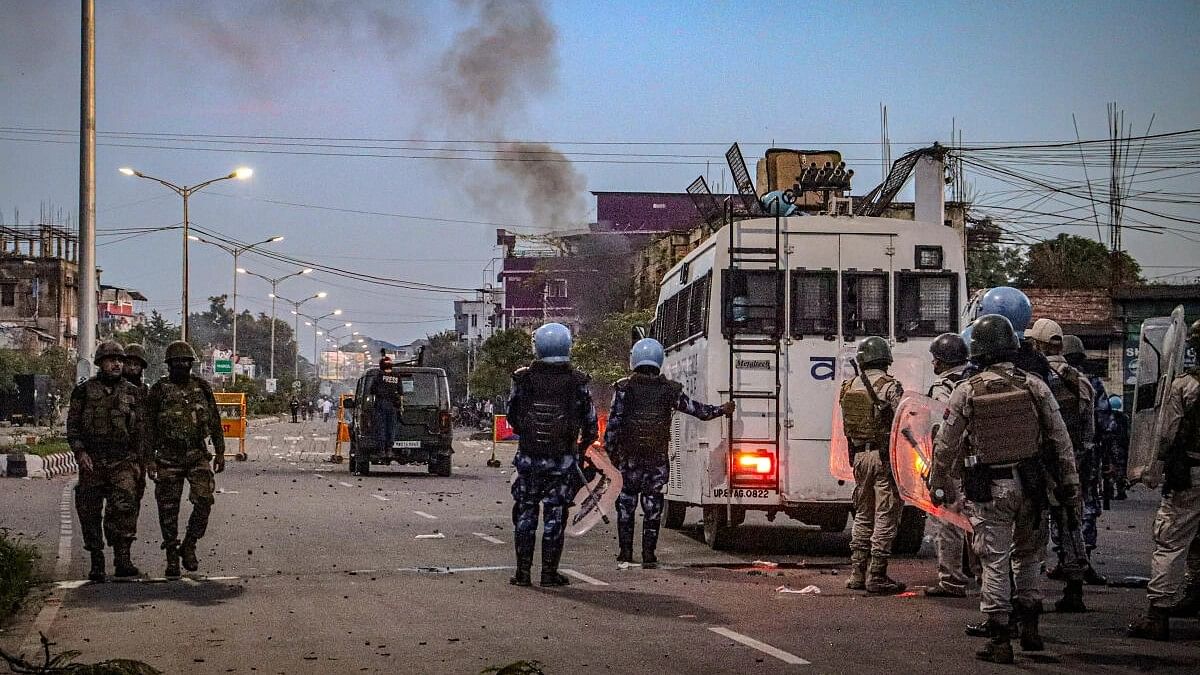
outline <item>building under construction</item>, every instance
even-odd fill
[[[40,351],[54,345],[75,349],[78,332],[77,317],[77,283],[79,246],[77,233],[52,225],[41,224],[22,226],[0,226],[0,347]]]

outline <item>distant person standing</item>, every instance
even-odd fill
[[[300,408],[300,402],[294,395],[289,402],[289,406],[292,418],[291,423],[298,423],[298,416]]]
[[[326,398],[321,400],[321,410],[324,422],[328,423],[334,407],[332,399]]]

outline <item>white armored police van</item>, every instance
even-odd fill
[[[959,331],[966,293],[962,234],[946,225],[887,218],[813,215],[730,220],[677,264],[663,278],[651,333],[665,346],[664,375],[682,383],[687,395],[711,404],[733,399],[739,407],[731,419],[705,423],[680,414],[673,418],[665,522],[668,527],[682,527],[688,506],[702,508],[704,540],[716,549],[730,546],[732,529],[743,522],[748,511],[764,511],[771,521],[780,513],[829,531],[844,531],[851,508],[852,482],[831,476],[830,449],[833,409],[845,364],[838,364],[864,336],[879,335],[890,340],[898,364],[920,362],[929,367],[895,369],[906,390],[925,393],[933,378],[929,344],[939,333]],[[895,551],[916,552],[924,530],[924,514],[907,505]]]

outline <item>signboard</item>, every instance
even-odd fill
[[[273,378],[267,378],[265,381],[265,389],[268,394],[272,394],[276,393],[277,389],[277,379]]]
[[[226,375],[233,373],[233,363],[231,359],[218,359],[214,361],[214,373]]]

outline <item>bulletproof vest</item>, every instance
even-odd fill
[[[208,399],[202,386],[194,378],[182,386],[165,379],[160,381],[161,393],[157,418],[151,421],[155,424],[157,440],[164,448],[187,449],[203,447],[203,443],[214,421],[211,417],[213,413],[209,406]]]
[[[90,450],[105,454],[119,453],[130,450],[129,445],[133,439],[138,423],[137,390],[122,379],[110,386],[106,385],[97,378],[91,378],[83,384],[86,400],[82,415],[82,429],[86,446]]]
[[[886,449],[891,429],[891,416],[888,411],[878,409],[870,395],[865,389],[853,387],[855,382],[862,383],[860,378],[846,379],[842,384],[839,398],[843,421],[843,430],[852,447],[859,448],[870,445],[875,449]],[[895,381],[890,375],[884,374],[874,382],[875,391],[881,390]]]
[[[683,386],[660,375],[653,376],[636,373],[630,377],[617,383],[616,389],[622,393],[625,415],[624,423],[619,432],[619,446],[627,455],[651,458],[667,458],[670,439],[670,425],[675,405]]]
[[[1040,428],[1038,411],[1024,373],[1018,370],[1008,372],[998,369],[990,369],[970,378],[967,383],[972,391],[970,402],[972,411],[967,430],[972,452],[977,462],[986,465],[1010,464],[1037,456],[1039,452]]]
[[[528,397],[524,410],[519,445],[521,451],[527,454],[539,456],[560,456],[574,452],[581,424],[576,409],[576,392],[580,383],[579,376],[572,368],[531,367],[518,372],[517,383]]]
[[[1071,366],[1064,364],[1055,364],[1051,367],[1054,372],[1048,383],[1052,393],[1058,404],[1061,416],[1066,426],[1074,448],[1079,449],[1082,445],[1085,422],[1081,409],[1081,389],[1080,382],[1081,374]]]

